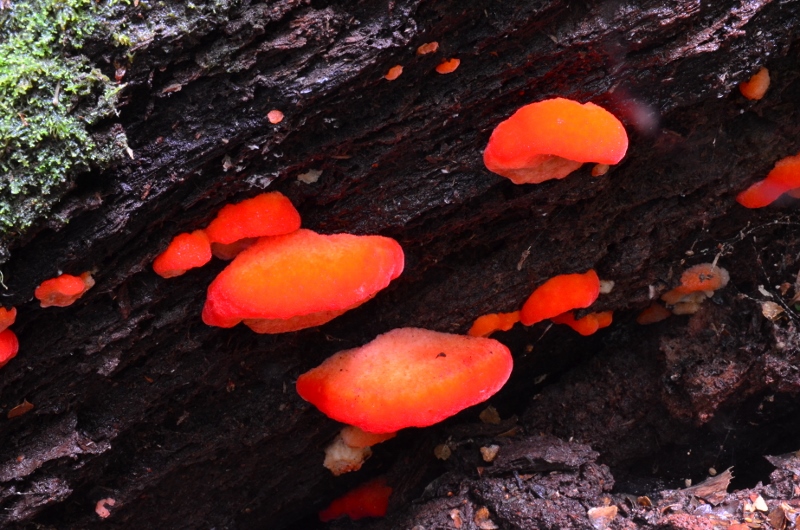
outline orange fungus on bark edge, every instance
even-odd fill
[[[209,287],[202,317],[205,324],[222,327],[232,327],[242,321],[259,333],[279,333],[320,325],[365,302],[399,276],[404,266],[403,250],[395,240],[380,236],[359,236],[347,234],[321,235],[309,230],[302,229],[286,235],[261,238],[258,242],[238,255],[215,279]]]
[[[495,313],[483,315],[477,318],[471,327],[467,334],[470,336],[481,337],[487,337],[497,331],[508,331],[519,321],[520,315],[519,311],[507,313]]]
[[[9,310],[5,309],[4,307],[0,307],[0,333],[6,329],[14,323],[17,313],[16,307],[13,307]]]
[[[353,520],[369,517],[384,517],[388,507],[388,502],[392,492],[392,488],[387,486],[385,478],[377,478],[358,487],[335,500],[324,510],[319,513],[320,521],[327,522],[345,516]]]
[[[11,359],[17,355],[19,347],[18,340],[14,332],[9,329],[0,332],[0,367],[5,366]]]
[[[78,299],[95,284],[94,280],[89,272],[82,273],[80,277],[67,274],[63,274],[55,278],[50,279],[43,282],[36,288],[34,295],[39,301],[42,308],[53,306],[60,307],[65,307],[70,305]]]
[[[279,192],[268,192],[235,204],[229,204],[222,208],[216,217],[205,230],[211,243],[229,244],[245,238],[280,235],[287,234],[299,229],[301,222],[299,213],[288,198]]]
[[[599,329],[607,327],[612,323],[613,317],[613,311],[608,311],[597,313],[590,313],[578,319],[575,318],[574,311],[569,311],[551,319],[554,323],[567,325],[580,334],[586,336],[593,334]]]
[[[784,158],[778,161],[764,180],[757,182],[744,191],[737,195],[736,200],[742,205],[748,208],[759,208],[769,205],[783,194],[800,186],[800,154]]]
[[[340,352],[298,378],[296,387],[300,396],[313,404],[329,417],[371,433],[389,433],[408,427],[425,427],[439,422],[470,406],[483,402],[503,387],[511,372],[513,361],[508,348],[493,339],[450,334],[415,328],[400,328],[381,335],[362,347]]]
[[[495,128],[484,153],[484,163],[490,171],[510,179],[517,184],[542,182],[547,180],[563,178],[587,162],[612,165],[618,163],[625,155],[628,145],[627,134],[621,122],[608,111],[592,103],[582,103],[562,98],[553,98],[524,106]]]
[[[203,230],[197,230],[191,233],[183,233],[175,236],[165,251],[158,255],[153,262],[153,268],[156,274],[164,278],[169,278],[182,275],[189,269],[203,266],[211,260],[212,254],[209,239]]]
[[[548,280],[534,291],[524,304],[520,314],[520,320],[524,325],[529,326],[546,319],[550,319],[573,309],[585,308],[591,305],[599,296],[600,286],[599,278],[594,270],[590,270],[583,274],[569,274],[556,276]]]
[[[768,69],[762,66],[759,71],[755,74],[747,81],[740,84],[739,88],[742,95],[751,100],[761,100],[766,93],[770,84],[770,78]]]

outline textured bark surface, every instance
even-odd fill
[[[442,1],[339,2],[280,0],[220,6],[219,12],[173,33],[161,7],[128,6],[129,24],[163,28],[135,47],[119,121],[136,158],[114,170],[82,176],[54,222],[17,242],[4,266],[3,303],[19,308],[20,355],[0,371],[0,407],[6,412],[26,399],[36,407],[21,417],[0,421],[0,520],[9,527],[84,528],[101,523],[94,506],[103,498],[116,499],[104,524],[122,528],[313,528],[319,508],[367,477],[387,472],[395,488],[392,518],[361,527],[453,528],[455,501],[466,501],[463,528],[479,528],[474,510],[486,505],[503,528],[564,528],[564,514],[597,505],[612,490],[641,496],[735,464],[740,488],[753,486],[773,469],[759,457],[796,448],[798,374],[797,315],[790,304],[800,255],[794,200],[753,212],[736,205],[734,195],[767,173],[776,160],[798,151],[800,82],[793,30],[800,22],[799,1],[546,2]],[[463,333],[481,313],[516,310],[534,287],[553,275],[590,269],[617,285],[594,306],[615,311],[614,326],[588,339],[544,324],[497,335],[512,348],[516,365],[511,381],[492,402],[507,422],[497,427],[480,424],[474,409],[431,429],[408,431],[380,447],[361,472],[335,479],[321,466],[322,449],[340,428],[296,396],[294,378],[336,351],[365,343],[378,334],[403,325]],[[298,206],[305,227],[325,233],[383,234],[398,239],[407,254],[404,275],[368,303],[319,328],[275,336],[258,336],[243,327],[214,330],[199,320],[206,287],[224,265],[221,261],[166,281],[152,273],[151,262],[174,234],[203,227],[223,204],[255,195],[264,189],[283,191]],[[602,178],[591,178],[589,164],[563,180],[519,187],[485,170],[480,156],[493,127],[523,104],[553,96],[596,102],[622,118],[632,142],[627,157]],[[498,501],[507,489],[531,483],[523,461],[496,475],[477,475],[477,444],[495,440],[529,454],[543,432],[575,441],[560,508],[528,500],[536,508],[520,516]],[[731,272],[732,283],[692,318],[674,317],[656,326],[640,327],[633,320],[653,295],[674,286],[684,266],[716,259]],[[98,284],[72,307],[40,309],[31,296],[36,285],[61,271],[75,273],[93,269]],[[764,101],[748,102],[735,89],[762,65],[771,69],[773,83]],[[110,76],[125,52],[96,45],[96,61]],[[760,301],[781,303],[785,312],[774,323],[762,316]],[[455,455],[445,463],[433,459],[433,447],[450,439]],[[433,68],[448,56],[461,58],[459,70],[442,76]],[[541,500],[557,488],[554,480],[525,494]],[[437,54],[416,56],[417,45],[438,40]],[[285,121],[272,126],[265,115],[274,108],[285,112]],[[405,70],[393,83],[382,78],[397,63]],[[322,172],[316,184],[296,180],[311,170]],[[628,512],[630,525],[660,524]],[[585,528],[584,512],[570,525]]]

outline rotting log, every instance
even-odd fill
[[[796,430],[784,421],[797,411],[797,314],[775,286],[794,282],[799,252],[793,202],[752,212],[734,203],[735,194],[766,174],[777,159],[798,152],[800,83],[793,30],[800,22],[800,3],[792,1],[507,2],[402,0],[379,3],[281,0],[265,3],[220,4],[219,11],[188,26],[164,16],[171,4],[135,3],[123,9],[131,28],[159,28],[127,50],[93,44],[86,49],[111,78],[118,63],[128,61],[119,118],[135,158],[114,168],[80,176],[49,222],[12,241],[4,267],[4,304],[17,306],[21,354],[0,372],[3,412],[27,400],[36,407],[25,415],[0,422],[0,518],[7,527],[87,528],[101,521],[94,508],[100,499],[116,499],[105,522],[121,528],[311,528],[319,508],[366,477],[387,471],[396,480],[390,525],[408,516],[410,503],[431,483],[461,484],[475,468],[471,455],[441,464],[431,456],[434,447],[451,437],[455,444],[512,430],[518,446],[534,443],[525,437],[545,431],[591,445],[625,491],[638,494],[733,463],[734,455],[779,454]],[[517,429],[487,430],[471,410],[433,429],[405,432],[381,449],[359,474],[335,479],[321,466],[322,448],[339,429],[293,393],[295,377],[338,350],[363,344],[381,332],[405,325],[462,333],[480,313],[517,310],[532,288],[550,276],[593,268],[617,285],[596,307],[615,310],[615,325],[588,340],[543,324],[499,336],[515,354],[515,375],[493,402],[504,418],[519,417]],[[406,272],[375,299],[320,328],[275,336],[258,336],[246,329],[212,330],[199,320],[206,287],[224,264],[220,262],[169,281],[155,276],[150,264],[173,235],[205,226],[222,205],[265,190],[282,190],[299,209],[307,229],[394,236],[406,251]],[[484,170],[480,156],[493,126],[523,104],[555,95],[596,102],[623,119],[632,142],[626,159],[602,178],[591,178],[588,165],[566,179],[519,187]],[[695,318],[675,317],[656,327],[640,328],[632,320],[652,294],[673,286],[683,266],[718,257],[731,274],[731,286]],[[36,285],[60,271],[78,273],[92,269],[98,284],[72,307],[40,309],[31,296]],[[773,85],[762,102],[747,102],[735,89],[763,64],[773,73]],[[784,315],[772,323],[761,315],[759,285],[784,305]],[[461,494],[485,505],[499,489],[497,477]],[[433,68],[448,56],[462,59],[455,73],[439,76]],[[441,44],[436,54],[416,56],[416,47],[432,40]],[[448,492],[433,487],[424,492],[434,505]],[[382,77],[397,63],[405,68],[392,83]],[[286,117],[275,126],[265,117],[274,108]],[[314,184],[296,179],[312,170],[322,172]],[[424,526],[437,520],[433,508],[417,520]],[[767,474],[753,463],[750,485]],[[589,496],[606,494],[594,481]],[[610,472],[594,467],[593,480]],[[510,513],[502,524],[517,529]]]

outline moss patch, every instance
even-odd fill
[[[97,69],[79,51],[85,41],[98,27],[99,7],[89,0],[10,0],[0,0],[7,7],[0,11],[0,231],[7,236],[21,231],[46,214],[68,188],[72,176],[93,166],[104,166],[126,147],[124,138],[115,140],[115,145],[101,145],[89,134],[87,127],[98,119],[112,115],[116,96],[120,88]]]

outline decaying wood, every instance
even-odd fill
[[[319,508],[366,477],[387,471],[394,481],[393,517],[375,526],[409,523],[452,525],[456,509],[468,529],[503,520],[504,528],[563,527],[562,513],[517,516],[495,496],[531,469],[479,476],[470,440],[480,436],[525,448],[542,432],[585,443],[585,464],[566,469],[588,488],[568,498],[570,506],[597,507],[615,479],[617,491],[644,494],[734,463],[739,479],[765,479],[769,470],[732,461],[734,455],[776,454],[796,449],[784,421],[797,411],[797,314],[776,286],[796,278],[800,253],[794,202],[751,212],[734,203],[735,194],[766,174],[777,159],[798,152],[800,80],[793,29],[800,24],[800,3],[792,1],[438,1],[340,2],[281,0],[228,6],[187,33],[158,32],[138,46],[123,79],[128,83],[119,119],[135,159],[101,174],[83,175],[55,220],[13,245],[4,272],[3,304],[19,308],[20,356],[0,371],[3,412],[28,400],[35,409],[0,423],[0,520],[9,527],[33,523],[52,528],[86,528],[102,522],[121,528],[312,528]],[[499,336],[513,349],[516,365],[510,384],[493,400],[503,418],[520,418],[489,434],[472,410],[436,428],[403,433],[380,449],[360,474],[333,479],[321,465],[323,448],[339,428],[294,394],[294,378],[331,354],[403,325],[463,333],[480,313],[516,310],[534,286],[552,275],[593,269],[616,285],[595,307],[616,310],[612,328],[589,339],[543,324]],[[398,239],[407,257],[405,273],[372,301],[320,328],[276,336],[258,336],[245,329],[211,329],[199,320],[206,289],[223,262],[165,281],[152,273],[151,262],[173,235],[205,226],[221,205],[265,190],[281,190],[299,207],[305,227],[324,232],[378,233]],[[481,154],[492,128],[520,105],[554,95],[605,105],[625,122],[632,143],[627,157],[604,177],[592,178],[588,165],[566,179],[519,187],[484,170]],[[732,283],[693,318],[676,317],[653,327],[636,326],[634,316],[655,295],[674,285],[683,267],[716,259],[731,272]],[[60,271],[78,273],[93,269],[98,284],[72,307],[40,309],[31,296],[36,285]],[[763,64],[772,72],[772,85],[764,101],[748,102],[735,89]],[[137,3],[126,8],[132,24],[159,24],[160,8]],[[761,315],[759,285],[786,310],[774,323]],[[91,52],[109,75],[127,51],[97,47]],[[438,75],[434,66],[449,56],[462,59],[454,74]],[[453,461],[437,462],[432,449],[451,438]],[[439,41],[438,53],[416,56],[418,45]],[[405,68],[395,82],[382,78],[397,63]],[[279,125],[266,120],[272,108],[286,114]],[[322,171],[314,184],[297,181],[309,171]],[[411,499],[428,499],[416,521]],[[460,507],[446,499],[449,485],[457,488]],[[101,520],[96,505],[111,512]]]

